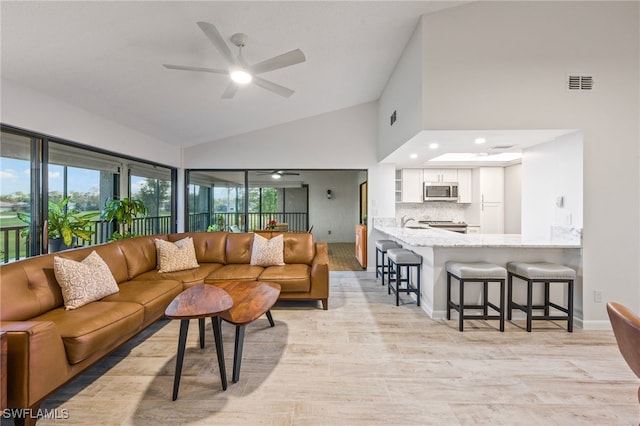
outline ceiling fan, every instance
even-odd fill
[[[257,76],[259,74],[294,65],[305,61],[305,56],[299,48],[252,65],[248,64],[242,55],[242,49],[247,41],[247,35],[242,33],[233,34],[230,39],[233,44],[239,48],[238,56],[234,57],[231,51],[218,30],[213,24],[205,22],[196,22],[206,36],[222,55],[229,65],[228,69],[222,69],[164,64],[162,65],[169,69],[178,70],[204,72],[229,75],[231,81],[222,95],[223,100],[233,98],[239,87],[251,82],[258,86],[284,97],[288,97],[294,94],[293,90]]]
[[[272,170],[274,171],[269,171],[257,172],[258,175],[269,175],[274,179],[279,179],[286,175],[300,176],[300,173],[287,171],[283,170]]]

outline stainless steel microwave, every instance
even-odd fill
[[[424,201],[458,201],[458,182],[424,182]]]

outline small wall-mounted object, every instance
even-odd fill
[[[397,114],[395,109],[390,118],[390,124],[391,126],[395,123],[397,119]]]
[[[564,196],[558,196],[556,199],[556,206],[560,208],[563,208],[564,206]]]
[[[327,190],[327,197],[328,199],[332,199],[332,197],[333,195],[331,190],[329,190],[331,189]]]

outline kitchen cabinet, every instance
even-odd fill
[[[482,203],[481,208],[481,215],[480,232],[483,234],[504,234],[504,212],[503,203]]]
[[[458,169],[423,169],[424,182],[458,182]]]
[[[366,269],[367,265],[367,229],[366,225],[356,225],[355,232],[356,239],[355,248],[355,256],[358,261],[363,269]]]
[[[423,192],[423,173],[422,169],[402,169],[401,180],[401,202],[408,203],[421,203],[424,201]]]
[[[480,233],[485,234],[495,233],[500,234],[504,233],[504,169],[501,167],[481,167],[473,170],[472,177],[472,185],[473,189],[472,200],[472,206],[470,210],[470,221],[480,224]]]
[[[500,167],[482,167],[478,169],[478,183],[480,199],[479,202],[490,203],[504,203],[504,168]]]
[[[395,175],[395,202],[397,203],[402,202],[402,169],[397,169]]]
[[[458,195],[458,203],[472,203],[472,173],[471,169],[457,169]]]

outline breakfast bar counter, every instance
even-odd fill
[[[528,262],[551,262],[566,265],[576,270],[574,312],[579,324],[582,317],[582,292],[581,241],[579,232],[570,228],[559,227],[551,232],[548,237],[528,237],[516,234],[465,234],[425,227],[421,228],[399,227],[381,221],[380,225],[374,222],[374,230],[378,235],[375,239],[381,238],[395,240],[405,248],[412,250],[423,257],[421,295],[421,307],[431,317],[435,319],[446,318],[446,275],[445,265],[446,261],[471,262],[486,262],[505,266],[509,261]],[[519,299],[526,298],[526,286],[514,286],[514,296]],[[465,303],[475,302],[479,294],[479,290],[465,293]],[[552,298],[565,302],[563,292],[559,290],[551,293]],[[535,288],[534,293],[534,303],[543,299],[542,290]],[[495,299],[497,293],[489,296]]]

